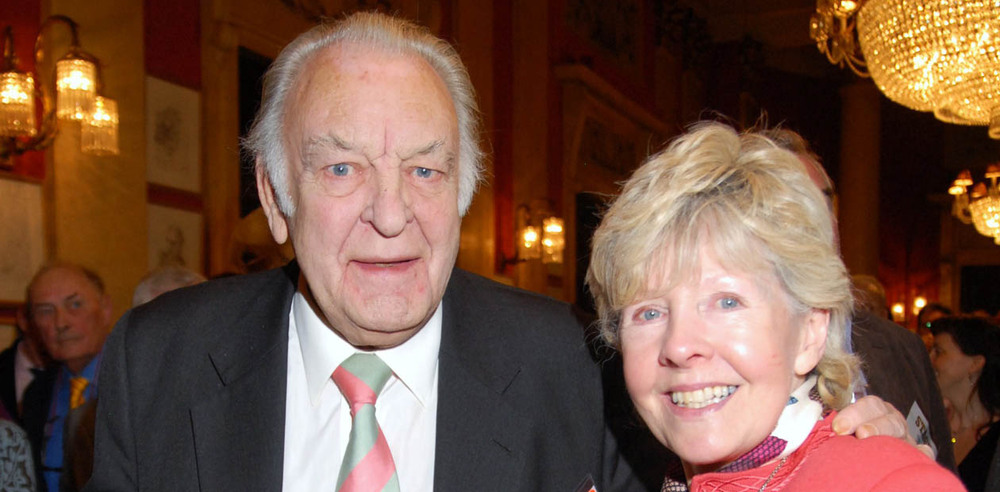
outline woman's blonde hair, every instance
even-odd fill
[[[851,281],[835,245],[834,224],[823,194],[811,181],[800,158],[762,134],[751,132],[740,134],[722,123],[704,122],[671,142],[664,151],[650,157],[625,184],[620,196],[611,204],[594,236],[587,283],[595,299],[602,335],[612,345],[618,348],[618,331],[623,308],[649,294],[650,282],[656,272],[671,271],[668,289],[697,271],[698,246],[709,242],[724,267],[751,273],[774,274],[785,293],[791,314],[803,315],[814,309],[829,311],[830,319],[825,351],[815,370],[819,377],[819,391],[826,405],[839,409],[850,402],[858,362],[846,349],[848,324],[852,313]]]

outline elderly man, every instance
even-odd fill
[[[112,313],[112,305],[101,278],[93,272],[78,265],[67,263],[55,263],[44,267],[33,277],[27,292],[29,322],[40,335],[46,349],[59,368],[54,380],[47,383],[39,380],[28,389],[24,398],[23,423],[36,451],[36,461],[43,472],[45,490],[58,491],[64,463],[64,439],[74,435],[75,429],[67,429],[67,419],[72,411],[97,397],[97,378],[102,348],[109,331]]]
[[[476,105],[466,71],[451,46],[407,22],[376,14],[356,14],[335,24],[317,27],[294,40],[276,59],[266,79],[263,105],[248,142],[257,159],[258,188],[274,238],[293,243],[298,261],[284,269],[212,282],[166,295],[125,315],[110,339],[104,363],[97,429],[97,455],[90,490],[571,490],[589,478],[603,490],[633,487],[629,472],[617,473],[617,454],[603,423],[600,378],[567,306],[453,270],[459,244],[460,216],[467,210],[481,172]],[[362,386],[370,401],[356,402],[352,390]]]
[[[298,260],[284,269],[211,282],[172,293],[128,313],[118,324],[105,355],[97,431],[97,458],[90,490],[568,490],[636,490],[639,486],[620,458],[604,422],[600,375],[582,339],[582,330],[565,304],[500,285],[455,269],[461,217],[470,205],[481,172],[475,101],[465,68],[451,47],[419,27],[388,16],[360,13],[304,33],[281,52],[266,77],[262,107],[247,142],[257,161],[257,185],[272,233],[278,242],[291,241]]]

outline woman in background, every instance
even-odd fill
[[[951,424],[956,462],[961,479],[970,492],[984,491],[989,468],[1000,439],[1000,328],[987,318],[965,316],[938,318],[929,325],[934,338],[930,356],[943,397],[949,410],[949,419]]]
[[[622,353],[626,386],[638,412],[658,440],[682,459],[687,485],[666,480],[662,490],[963,490],[956,477],[904,442],[886,436],[861,440],[833,435],[831,424],[835,411],[850,403],[857,360],[843,349],[852,307],[850,280],[834,245],[832,220],[820,190],[812,184],[800,159],[760,134],[740,135],[723,124],[702,124],[670,144],[666,150],[648,159],[625,185],[595,233],[587,281],[596,301],[603,335]]]

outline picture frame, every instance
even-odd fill
[[[202,189],[201,176],[201,140],[200,95],[197,91],[154,77],[146,76],[146,132],[147,180],[151,183],[199,194]]]
[[[198,272],[204,272],[204,249],[203,216],[199,213],[150,203],[147,204],[149,221],[148,244],[148,263],[150,270],[163,266],[172,265],[183,266]]]

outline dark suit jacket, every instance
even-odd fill
[[[15,375],[15,363],[17,346],[21,339],[17,339],[6,349],[0,352],[0,405],[3,405],[9,415],[15,419],[19,419],[19,414],[17,402]]]
[[[867,393],[875,395],[890,403],[906,417],[915,401],[929,422],[932,438],[937,448],[937,462],[954,471],[955,465],[950,429],[937,381],[923,342],[917,336],[891,321],[875,317],[868,313],[859,313],[854,317],[852,329],[852,343],[855,353],[861,357],[868,384]]]
[[[28,435],[38,476],[38,484],[45,484],[42,476],[43,470],[42,452],[45,440],[45,427],[49,416],[53,390],[58,374],[58,367],[47,369],[35,377],[25,390],[22,403],[21,425]]]
[[[294,264],[283,269],[242,277],[228,278],[169,293],[124,315],[106,343],[100,378],[94,473],[86,490],[280,490],[282,484],[288,316],[299,270]],[[439,356],[439,394],[435,468],[435,491],[572,490],[590,473],[601,491],[636,487],[626,467],[620,469],[616,449],[604,425],[600,377],[567,305],[511,288],[456,270],[451,277],[444,300],[442,341]],[[340,463],[330,463],[330,474],[336,474]]]

